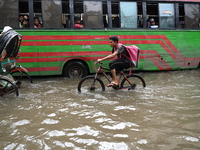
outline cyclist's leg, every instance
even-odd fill
[[[116,76],[116,71],[120,71],[124,69],[125,68],[129,68],[130,66],[131,65],[123,60],[125,59],[118,59],[111,61],[109,64],[109,65],[111,72],[112,76],[112,80],[111,84],[107,85],[110,86],[112,86],[114,83],[114,85],[118,85],[119,84]]]

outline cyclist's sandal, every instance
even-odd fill
[[[108,87],[119,86],[119,85],[112,82],[111,83],[106,86]]]

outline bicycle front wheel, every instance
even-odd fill
[[[105,91],[105,86],[102,80],[98,78],[95,79],[94,76],[87,76],[81,80],[78,85],[78,91],[82,93],[95,92],[101,92]]]
[[[138,75],[133,75],[135,74],[127,76],[122,80],[121,85],[121,89],[125,89],[132,90],[136,89],[138,90],[142,89],[146,87],[146,84],[144,79]]]

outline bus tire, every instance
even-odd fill
[[[79,78],[84,77],[88,75],[88,69],[86,65],[79,61],[73,61],[68,63],[64,66],[63,71],[63,76],[70,78]]]

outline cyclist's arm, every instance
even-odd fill
[[[107,56],[97,60],[97,62],[98,62],[109,59],[114,58],[118,53],[116,50],[115,52]]]

